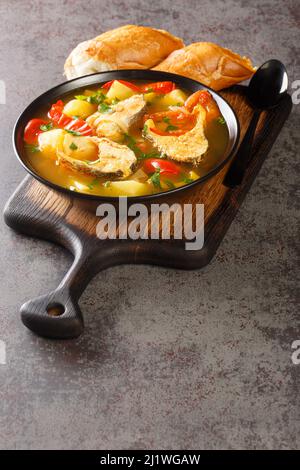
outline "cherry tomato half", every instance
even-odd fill
[[[141,86],[140,89],[142,93],[154,92],[158,94],[165,94],[170,92],[174,90],[176,87],[175,83],[174,83],[170,81],[163,81],[161,82],[157,82],[146,84]]]
[[[179,175],[181,172],[180,168],[174,163],[170,161],[161,159],[150,158],[145,160],[143,167],[144,171],[149,174],[153,173],[159,169],[160,170],[160,174],[169,175]]]
[[[37,141],[38,135],[42,133],[44,131],[40,128],[43,124],[44,125],[48,124],[46,120],[35,118],[31,120],[27,123],[27,124],[24,131],[24,139],[26,143],[32,145],[36,143]]]

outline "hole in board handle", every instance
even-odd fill
[[[54,304],[52,304],[48,305],[47,309],[47,314],[50,316],[56,317],[60,316],[65,312],[65,308],[62,304],[56,303]]]

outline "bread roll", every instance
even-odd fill
[[[142,26],[126,25],[113,30],[108,31],[93,39],[81,43],[74,49],[66,60],[64,69],[66,77],[70,79],[93,73],[117,69],[146,69],[151,68],[163,61],[174,50],[182,48],[184,44],[182,40],[165,31]]]
[[[230,50],[213,43],[203,42],[198,42],[173,52],[163,61],[158,65],[154,67],[154,70],[158,70],[170,72],[185,76],[198,81],[210,87],[215,90],[220,90],[247,79],[251,77],[255,70],[249,58],[240,56]]]

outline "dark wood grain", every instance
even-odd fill
[[[230,162],[216,175],[202,185],[178,195],[164,200],[170,203],[174,202],[195,204],[203,203],[205,208],[205,245],[200,251],[185,251],[184,240],[117,240],[99,240],[96,235],[96,225],[100,219],[94,214],[99,203],[84,200],[51,190],[30,176],[26,177],[7,203],[4,213],[6,223],[14,229],[33,236],[53,241],[62,245],[73,253],[74,261],[70,269],[56,290],[26,303],[21,308],[22,322],[37,334],[54,338],[72,338],[80,335],[83,330],[83,318],[78,305],[78,300],[91,278],[98,272],[111,266],[127,263],[152,264],[185,269],[201,268],[211,260],[242,203],[279,133],[291,110],[291,97],[287,94],[278,107],[262,114],[256,132],[252,155],[248,165],[244,180],[241,185],[233,189],[226,188],[222,183]],[[238,86],[221,93],[236,111],[240,122],[242,139],[253,112],[245,98],[245,87]]]

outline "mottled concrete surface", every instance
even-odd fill
[[[77,341],[49,341],[34,336],[21,324],[18,308],[24,301],[56,287],[71,261],[70,256],[58,247],[17,234],[1,224],[1,264],[0,339],[6,342],[8,364],[0,366],[0,447],[5,449],[92,448],[207,448],[298,448],[300,435],[299,396],[299,367],[291,363],[291,342],[300,338],[299,311],[296,299],[298,267],[296,259],[297,231],[297,193],[299,170],[299,104],[291,116],[212,263],[202,271],[186,272],[143,266],[124,266],[111,269],[97,276],[86,290],[80,303],[86,317],[86,331]],[[10,135],[16,117],[26,104],[43,91],[63,80],[62,73],[64,58],[76,43],[97,33],[129,22],[163,27],[183,37],[187,43],[199,40],[215,41],[251,56],[257,65],[273,56],[285,61],[292,81],[300,78],[299,55],[300,1],[184,1],[180,0],[38,1],[1,0],[0,5],[0,79],[5,81],[7,89],[7,105],[0,105],[1,179],[0,192],[2,206],[25,174],[13,155]]]

